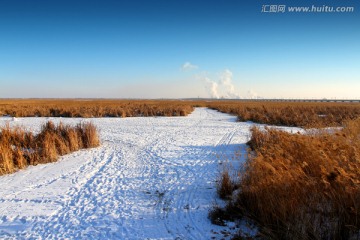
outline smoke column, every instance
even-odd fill
[[[229,98],[240,98],[239,94],[235,92],[235,87],[232,82],[233,73],[228,69],[225,69],[222,73],[220,77],[220,83],[221,83],[224,94],[224,97]]]
[[[215,82],[211,80],[207,77],[205,77],[204,80],[206,84],[207,89],[210,91],[210,94],[212,98],[214,98],[219,99],[220,97],[219,98],[218,88],[218,84]]]

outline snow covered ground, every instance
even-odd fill
[[[39,131],[40,126],[48,120],[70,124],[75,124],[81,121],[91,121],[98,127],[102,143],[100,147],[88,150],[83,150],[64,156],[56,163],[29,167],[14,174],[0,177],[0,238],[17,239],[191,239],[221,239],[227,231],[235,231],[229,227],[223,227],[212,225],[207,217],[209,209],[213,206],[216,195],[216,180],[226,161],[234,161],[231,157],[235,151],[245,151],[245,142],[249,139],[251,123],[238,123],[235,117],[204,108],[197,108],[192,114],[186,117],[110,118],[89,119],[49,118],[0,118],[0,127],[8,122],[10,126],[21,125],[34,132]]]

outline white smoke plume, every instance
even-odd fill
[[[232,77],[233,75],[231,71],[227,69],[225,69],[221,75],[220,78],[220,82],[226,87],[227,87],[229,92],[232,93],[236,90],[235,89],[232,83]]]
[[[218,83],[217,83],[213,81],[207,77],[204,77],[203,80],[205,81],[205,85],[208,91],[210,92],[211,98],[214,98],[219,99],[220,97],[218,91]]]
[[[205,86],[209,93],[212,98],[218,98],[216,99],[223,98],[232,99],[236,99],[240,98],[240,95],[236,92],[235,87],[232,82],[233,74],[229,69],[225,69],[220,75],[218,81],[214,81],[210,79],[210,78],[206,76],[202,76],[201,79],[205,82]]]
[[[225,69],[220,76],[220,82],[222,85],[223,90],[225,99],[226,98],[240,98],[240,96],[239,94],[235,92],[235,87],[232,82],[233,74],[229,69]]]
[[[218,80],[216,81],[215,81],[208,77],[208,73],[206,72],[200,73],[200,75],[194,75],[200,80],[204,83],[205,87],[209,94],[211,98],[215,98],[217,99],[221,98],[232,99],[237,99],[241,98],[239,94],[236,90],[234,85],[232,81],[233,77],[233,73],[228,69],[224,69],[218,76]],[[183,71],[190,71],[200,68],[196,65],[193,65],[193,64],[189,62],[185,62],[181,67],[182,72]]]

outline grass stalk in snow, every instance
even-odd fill
[[[224,169],[218,182],[217,189],[217,193],[221,199],[226,199],[230,197],[235,188],[233,181],[230,176],[229,171],[228,169]]]

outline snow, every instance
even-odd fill
[[[0,125],[23,126],[29,130],[37,132],[42,124],[51,119],[55,123],[76,124],[82,121],[91,121],[98,127],[102,143],[100,147],[76,152],[62,157],[55,163],[33,166],[10,175],[0,176],[0,238],[16,239],[229,239],[222,232],[236,231],[234,223],[224,227],[212,225],[207,216],[216,199],[216,180],[224,166],[228,164],[232,165],[241,164],[243,157],[232,157],[236,151],[246,155],[245,143],[249,140],[251,123],[236,123],[236,117],[205,108],[196,108],[194,112],[187,117],[103,118],[82,119],[78,118],[16,118],[16,122],[6,117],[0,118]]]

